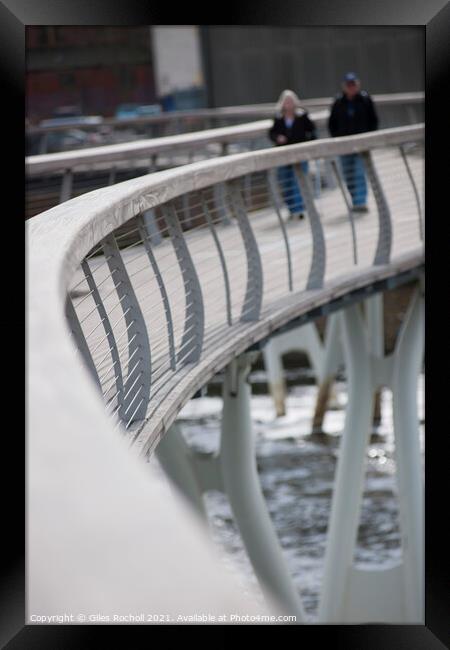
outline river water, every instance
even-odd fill
[[[345,415],[346,385],[343,381],[336,382],[333,409],[327,412],[323,428],[328,435],[319,439],[310,434],[317,387],[312,385],[305,368],[290,378],[287,401],[287,415],[276,418],[272,399],[266,394],[253,394],[251,411],[256,443],[256,457],[262,487],[269,511],[292,575],[302,597],[306,614],[311,622],[316,621],[334,476]],[[356,564],[384,566],[396,561],[401,555],[392,419],[392,403],[390,391],[384,389],[381,404],[382,422],[373,434],[367,452],[365,484],[355,558]],[[236,526],[226,496],[217,492],[209,492],[205,498],[212,538],[222,551],[223,562],[235,575],[245,592],[251,584],[261,594]],[[215,452],[219,444],[222,401],[220,397],[203,397],[190,401],[178,416],[183,433],[192,447],[202,452]],[[424,435],[424,379],[421,375],[418,385],[418,395],[422,448]],[[250,375],[250,381],[256,386],[265,380],[259,371]]]

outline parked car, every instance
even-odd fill
[[[99,135],[95,133],[90,133],[76,129],[51,132],[46,133],[47,143],[46,149],[48,153],[61,151],[65,151],[92,146],[100,144],[101,140]]]
[[[85,126],[101,125],[104,120],[102,116],[98,115],[82,115],[76,107],[60,107],[53,111],[53,117],[51,118],[42,120],[39,124],[42,127],[50,127],[54,126],[65,125],[76,128],[81,128]]]
[[[53,131],[49,130],[41,136],[40,153],[49,153],[93,146],[101,144],[102,139],[99,133],[90,129],[84,131],[82,126],[98,126],[100,130],[103,120],[103,116],[85,116],[74,113],[70,115],[66,112],[57,117],[42,120],[39,124],[40,127],[67,126],[67,129]]]
[[[159,114],[161,111],[161,107],[159,104],[147,105],[141,105],[134,103],[126,103],[118,106],[115,112],[115,117],[118,119],[130,119],[152,115]]]

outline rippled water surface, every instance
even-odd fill
[[[256,456],[261,483],[268,507],[292,574],[302,596],[306,613],[313,621],[317,612],[336,461],[339,451],[340,436],[344,423],[346,398],[346,384],[337,382],[333,409],[327,412],[324,423],[325,437],[315,438],[310,434],[317,387],[309,385],[297,385],[290,388],[287,400],[287,416],[276,418],[271,398],[265,394],[252,396],[252,417],[256,443]],[[396,492],[394,446],[393,442],[391,396],[390,391],[382,391],[382,421],[368,447],[365,484],[355,559],[356,563],[375,565],[386,565],[398,559],[401,553]],[[233,572],[237,571],[243,589],[249,584],[257,584],[226,498],[223,494],[216,492],[205,495],[213,540],[225,551],[223,561]],[[218,449],[222,401],[220,397],[203,397],[190,401],[179,415],[183,433],[193,448],[203,452],[212,452]],[[423,420],[423,377],[419,383],[419,415]],[[251,378],[253,382],[258,379],[256,373]],[[423,423],[420,435],[423,443]]]

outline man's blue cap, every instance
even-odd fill
[[[358,80],[358,76],[353,72],[349,72],[344,75],[343,81],[347,82],[352,81],[356,81]]]

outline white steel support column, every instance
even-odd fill
[[[206,513],[202,496],[202,488],[195,470],[194,453],[186,442],[181,432],[177,423],[173,423],[156,448],[155,453],[165,472],[183,495],[184,495],[194,508],[202,517],[206,517]]]
[[[220,457],[224,487],[232,508],[235,519],[254,569],[262,588],[269,598],[276,598],[285,612],[296,616],[296,622],[304,621],[304,613],[299,594],[293,582],[278,539],[269,515],[258,477],[255,454],[254,435],[252,430],[250,409],[251,389],[247,379],[250,368],[250,355],[242,355],[229,365],[225,373],[223,388],[223,408]]]
[[[371,354],[381,358],[384,354],[384,328],[383,293],[380,292],[372,296],[365,301],[366,311],[366,316],[368,328],[368,341]]]
[[[336,375],[338,367],[342,359],[342,350],[340,328],[340,318],[339,313],[333,313],[328,316],[325,335],[323,360],[320,375],[321,381],[324,381],[327,377]]]
[[[285,401],[286,397],[286,390],[282,360],[282,355],[288,351],[297,350],[305,351],[316,376],[320,376],[323,363],[323,358],[324,350],[315,323],[308,323],[299,327],[280,335],[272,337],[263,349],[263,355],[269,389],[274,400],[276,412],[277,416],[285,415],[286,411]]]
[[[313,431],[321,429],[321,427],[339,365],[342,359],[342,348],[340,339],[339,320],[339,314],[332,314],[328,317],[324,343],[321,342],[315,323],[308,323],[284,334],[272,337],[263,349],[264,362],[267,376],[267,383],[274,402],[277,417],[285,415],[286,411],[286,387],[282,357],[284,353],[294,350],[302,350],[307,354],[319,387],[312,427]]]
[[[286,406],[285,402],[286,396],[286,384],[284,376],[284,370],[282,360],[282,353],[279,349],[276,337],[272,337],[265,346],[263,350],[264,362],[267,376],[268,386],[274,402],[277,417],[286,415]]]
[[[419,431],[419,420],[417,408],[417,389],[418,377],[423,363],[424,345],[424,297],[418,289],[412,300],[400,333],[394,356],[392,383],[396,462],[404,572],[405,622],[416,623],[423,623],[424,617],[424,500],[423,477]]]
[[[319,374],[317,375],[318,391],[312,425],[312,433],[321,433],[323,429],[323,422],[333,387],[334,382],[342,356],[342,347],[340,339],[339,314],[333,313],[328,317],[326,327],[323,349],[322,361]]]
[[[423,479],[417,406],[417,383],[423,360],[424,332],[424,302],[421,290],[417,289],[412,299],[392,355],[384,356],[382,296],[375,296],[366,302],[366,327],[358,304],[341,313],[341,318],[349,394],[345,425],[339,455],[328,534],[319,618],[324,623],[359,623],[363,622],[422,623],[424,614],[424,522]],[[353,561],[360,511],[366,450],[369,440],[374,395],[381,386],[391,387],[393,397],[393,417],[402,549],[402,559],[388,567],[370,568],[354,565]]]
[[[340,313],[349,389],[345,423],[338,461],[328,533],[321,601],[319,611],[319,620],[323,622],[343,622],[347,596],[348,573],[353,561],[353,555],[357,533],[362,490],[366,449],[368,443],[372,410],[372,389],[370,360],[367,353],[367,337],[359,304],[354,304]]]
[[[366,317],[368,329],[369,348],[372,356],[379,359],[384,358],[384,316],[383,293],[377,293],[365,301],[366,311]],[[374,397],[373,420],[374,426],[379,425],[381,418],[381,388],[377,388]]]
[[[348,383],[348,399],[345,424],[338,460],[328,534],[319,616],[319,621],[325,623],[361,623],[365,622],[420,623],[423,619],[424,563],[423,524],[423,488],[417,405],[417,381],[423,358],[423,295],[417,290],[412,300],[392,355],[384,356],[383,317],[383,296],[369,297],[363,311],[359,302],[334,315],[328,326],[320,373],[322,381],[326,381],[340,361],[342,342]],[[191,450],[174,423],[155,450],[164,469],[201,515],[205,516],[202,494],[210,490],[221,490],[228,498],[240,533],[256,575],[268,600],[276,600],[286,614],[295,614],[298,623],[305,620],[300,597],[291,577],[269,515],[258,477],[250,410],[251,388],[247,380],[254,353],[246,353],[231,363],[224,373],[220,453],[203,455]],[[388,567],[369,568],[353,564],[363,488],[366,453],[371,431],[374,395],[381,386],[389,386],[392,390],[402,549],[402,559]],[[274,359],[280,359],[280,347],[273,345]],[[305,328],[305,337],[311,334],[311,328]]]

